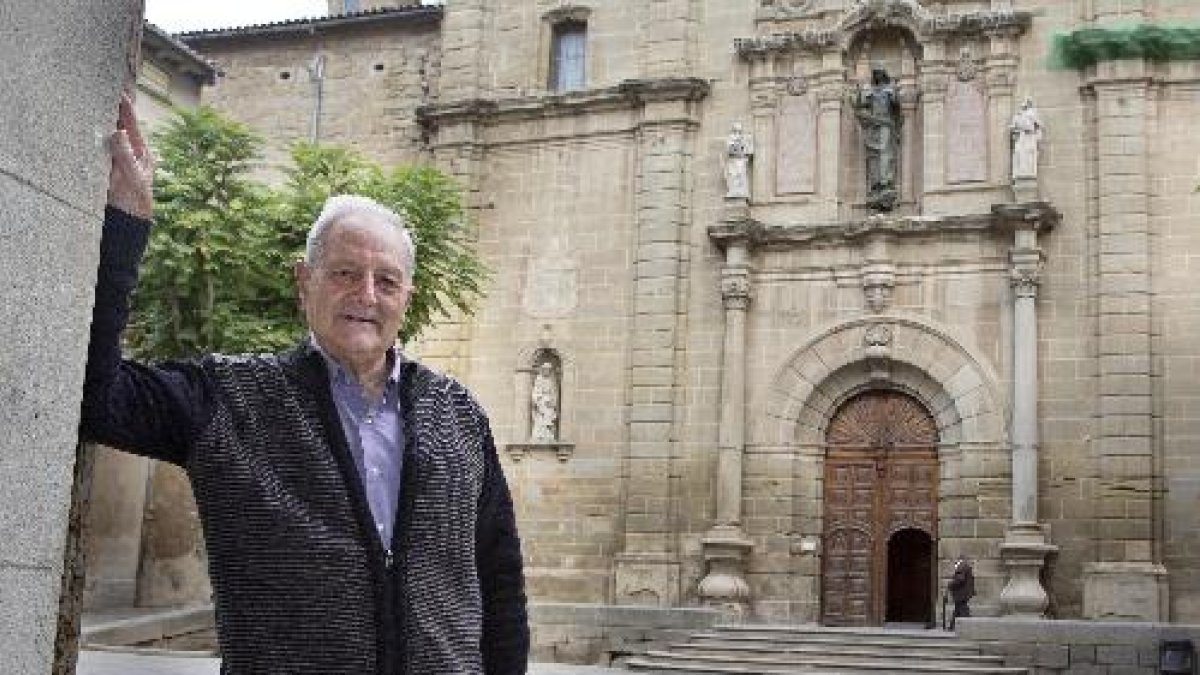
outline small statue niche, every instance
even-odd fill
[[[558,442],[561,411],[561,359],[551,350],[541,350],[535,358],[531,371],[532,382],[530,392],[530,442],[536,444],[552,444]]]

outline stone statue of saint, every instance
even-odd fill
[[[544,362],[535,369],[531,392],[531,429],[530,440],[534,443],[553,443],[557,441],[557,434],[559,410],[559,386],[554,366],[550,363]]]
[[[1010,124],[1010,130],[1012,149],[1012,159],[1011,176],[1013,181],[1037,178],[1039,149],[1044,128],[1031,97],[1026,96],[1018,111],[1014,115]]]
[[[897,177],[899,172],[902,118],[897,89],[886,71],[879,66],[872,69],[872,80],[869,86],[859,88],[855,102],[856,115],[862,131],[866,164],[867,206],[875,211],[893,211],[898,199]]]
[[[726,198],[750,199],[750,184],[749,165],[754,152],[753,137],[745,131],[740,123],[734,123],[727,140],[725,166]]]

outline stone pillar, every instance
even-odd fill
[[[483,0],[457,0],[445,4],[441,30],[442,48],[439,82],[440,98],[444,101],[457,101],[477,99],[487,95],[480,83],[486,81],[482,60],[489,51],[483,48],[485,40],[486,17]]]
[[[694,130],[697,126],[695,101],[707,94],[707,87],[698,82],[680,89],[672,85],[662,90],[651,84],[629,83],[629,92],[644,101],[639,129],[636,173],[633,288],[627,404],[628,434],[624,503],[624,548],[615,561],[615,603],[670,607],[680,604],[680,569],[676,518],[677,484],[674,456],[677,442],[676,398],[679,379],[677,353],[683,339],[684,295],[689,247],[687,235],[690,219],[688,191],[691,181]]]
[[[746,557],[752,546],[742,528],[743,459],[745,443],[746,367],[746,316],[751,297],[748,229],[738,227],[738,234],[725,240],[725,263],[722,269],[721,292],[725,314],[716,487],[716,515],[714,524],[701,542],[708,572],[699,584],[698,593],[705,602],[729,610],[736,615],[744,615],[748,609],[750,590],[745,578]],[[740,216],[748,217],[748,209],[743,200],[728,200],[731,204],[732,219],[736,222]]]
[[[1088,87],[1095,98],[1095,129],[1098,208],[1093,226],[1097,235],[1097,354],[1098,426],[1092,446],[1098,480],[1093,497],[1101,507],[1096,521],[1097,561],[1085,566],[1083,609],[1084,618],[1158,621],[1167,619],[1166,570],[1156,562],[1154,510],[1155,451],[1152,361],[1151,242],[1149,142],[1157,116],[1154,65],[1142,60],[1127,59],[1099,63],[1088,75]]]
[[[844,188],[841,172],[845,144],[843,135],[848,126],[843,124],[844,110],[846,106],[846,74],[841,62],[841,53],[831,50],[822,53],[822,70],[815,76],[818,105],[818,133],[817,196],[820,206],[818,217],[830,221],[837,220],[839,213],[840,195]]]
[[[4,431],[0,448],[0,600],[5,612],[0,624],[0,673],[14,675],[74,672],[80,587],[78,510],[68,530],[75,468],[79,406],[88,338],[98,247],[109,165],[105,142],[115,125],[118,96],[123,84],[133,80],[142,9],[141,0],[63,0],[52,3],[21,0],[4,2],[0,10],[1,116],[10,132],[0,137],[0,328],[0,424]],[[64,543],[72,555],[64,568]]]
[[[988,175],[990,184],[998,187],[1009,185],[1010,177],[1011,144],[1008,124],[1014,110],[1014,93],[1018,63],[1016,55],[1016,33],[1001,31],[990,36],[990,53],[986,59],[985,72],[989,118],[990,137],[988,141],[989,165]]]
[[[1049,544],[1038,515],[1038,342],[1036,299],[1043,261],[1043,254],[1037,243],[1038,228],[1052,224],[1057,215],[1043,204],[1023,204],[999,210],[1014,225],[1014,246],[1011,252],[1011,279],[1013,291],[1013,351],[1011,435],[1012,445],[1012,520],[1001,548],[1001,557],[1008,571],[1008,579],[1000,597],[1001,613],[1011,616],[1041,617],[1049,603],[1048,596],[1039,579],[1046,557],[1057,548]]]
[[[946,43],[939,41],[932,41],[924,46],[925,65],[922,69],[919,82],[922,91],[921,108],[924,131],[921,138],[923,145],[922,156],[926,159],[923,163],[922,192],[941,191],[946,187],[946,145],[948,141],[945,97],[950,76],[950,69],[946,63]]]

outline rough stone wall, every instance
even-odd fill
[[[0,13],[0,53],[5,67],[0,83],[5,95],[0,114],[9,128],[21,130],[0,140],[0,190],[5,206],[0,219],[0,336],[0,406],[4,439],[0,444],[0,481],[4,486],[0,523],[0,601],[5,610],[0,623],[0,672],[18,674],[65,672],[73,666],[72,618],[78,607],[70,579],[64,580],[63,558],[68,529],[79,410],[99,237],[109,164],[105,141],[115,124],[118,95],[124,82],[131,81],[142,7],[140,0],[113,2],[70,0],[49,6],[34,2],[6,3]],[[63,640],[56,646],[60,591],[66,588]],[[77,560],[69,560],[67,577],[71,577]],[[58,670],[54,670],[57,646],[61,651]]]
[[[420,156],[421,131],[415,120],[415,109],[435,94],[439,57],[436,22],[401,27],[394,23],[375,26],[359,24],[337,28],[317,29],[315,35],[278,37],[185,38],[186,43],[216,62],[223,75],[204,95],[204,101],[267,136],[266,167],[269,173],[286,164],[291,142],[313,139],[313,120],[317,96],[309,69],[319,55],[326,60],[319,129],[320,142],[351,147],[388,166],[416,162]]]

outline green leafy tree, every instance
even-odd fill
[[[207,351],[239,352],[275,349],[294,340],[300,328],[292,292],[285,290],[286,255],[279,249],[276,224],[281,212],[273,193],[250,177],[263,141],[247,127],[224,117],[209,107],[194,110],[181,110],[151,139],[160,158],[155,184],[156,220],[134,305],[134,316],[129,333],[129,346],[140,356],[150,358],[181,357]]]
[[[344,148],[297,144],[284,187],[271,189],[251,178],[264,141],[250,129],[207,107],[191,111],[181,110],[152,140],[160,159],[155,189],[156,221],[134,302],[134,313],[128,333],[129,348],[141,358],[175,358],[216,351],[225,353],[274,351],[294,343],[304,332],[292,278],[292,264],[303,255],[305,236],[328,196],[351,192],[370,196],[406,215],[419,253],[414,295],[400,338],[405,341],[455,309],[470,314],[488,275],[472,248],[459,188],[448,177],[434,169],[406,167],[389,171]]]
[[[406,166],[387,171],[348,149],[299,143],[292,148],[293,167],[288,171],[288,181],[279,196],[290,224],[306,224],[286,235],[301,251],[308,224],[315,220],[326,198],[334,194],[353,193],[368,196],[405,215],[417,252],[417,267],[414,277],[414,290],[400,339],[407,342],[440,317],[450,317],[455,310],[470,314],[488,278],[488,272],[475,252],[468,227],[460,188],[447,176],[434,168]]]

